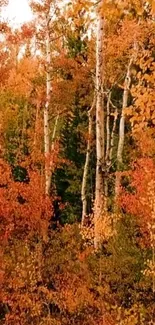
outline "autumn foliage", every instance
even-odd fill
[[[155,0],[145,1],[136,0],[94,1],[75,0],[68,2],[49,0],[31,0],[30,5],[34,15],[34,20],[17,28],[2,20],[0,24],[0,214],[0,325],[152,325],[155,318],[154,298],[155,288],[155,99],[154,93],[155,75],[155,31],[154,26]],[[0,11],[7,2],[0,0]]]

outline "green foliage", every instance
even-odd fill
[[[71,223],[77,220],[80,220],[81,212],[81,185],[83,173],[83,168],[85,160],[85,155],[84,150],[85,146],[85,142],[83,138],[83,130],[85,130],[86,119],[87,113],[84,109],[85,108],[75,105],[74,110],[74,114],[73,119],[66,120],[62,128],[61,135],[62,157],[68,161],[62,168],[58,168],[55,174],[55,178],[57,191],[58,196],[62,199],[62,203],[66,204],[60,215],[60,221],[63,223]]]

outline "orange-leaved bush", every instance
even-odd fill
[[[154,222],[155,215],[154,211],[155,207],[155,165],[153,159],[149,158],[142,158],[136,161],[133,165],[133,171],[123,173],[130,178],[130,184],[126,188],[122,188],[119,201],[121,206],[126,212],[136,216],[141,229],[143,233],[147,235],[146,238],[148,243],[149,241],[152,245],[152,229]]]
[[[28,238],[26,237],[37,235],[45,238],[47,231],[50,219],[52,215],[52,202],[51,198],[46,197],[44,193],[44,180],[42,175],[38,171],[34,170],[28,170],[26,180],[22,182],[20,181],[15,181],[13,178],[11,169],[6,162],[1,159],[0,162],[0,218],[1,230],[0,237],[2,241],[6,240],[15,235],[21,238]]]

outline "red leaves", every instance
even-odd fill
[[[12,235],[18,234],[19,237],[32,236],[36,234],[45,238],[47,233],[48,223],[52,215],[52,206],[50,198],[45,197],[44,192],[44,184],[43,177],[36,171],[29,171],[29,182],[15,182],[12,178],[10,169],[7,164],[2,161],[0,163],[0,187],[0,206],[1,240],[5,241]]]
[[[131,178],[130,191],[126,189],[122,189],[119,201],[122,208],[127,212],[136,216],[143,232],[150,231],[150,227],[152,227],[153,220],[154,216],[155,200],[155,165],[153,160],[149,158],[144,158],[138,160],[133,166],[133,170],[129,173]]]
[[[23,24],[21,28],[21,35],[22,39],[30,39],[34,36],[35,32],[35,28],[33,24],[31,23],[32,24],[28,23],[30,24]]]

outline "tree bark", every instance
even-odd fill
[[[54,164],[53,166],[53,159],[55,152],[55,146],[56,134],[58,125],[59,117],[59,113],[58,113],[55,119],[55,121],[53,129],[51,144],[50,153],[51,158],[50,156],[49,167],[49,171],[50,175],[49,182],[49,191],[51,187],[52,176]]]
[[[117,118],[118,114],[117,107],[112,103],[111,98],[111,91],[110,91],[107,98],[107,107],[106,126],[106,152],[105,159],[106,173],[104,181],[105,193],[105,200],[106,208],[108,208],[107,203],[109,188],[108,179],[109,181],[109,175],[110,169],[112,165],[113,152],[114,146],[114,139],[116,128]],[[111,130],[110,126],[110,116],[113,115],[114,116],[112,128]],[[114,109],[114,113],[112,114],[110,109],[111,105]]]
[[[107,166],[109,161],[110,155],[110,140],[111,136],[110,127],[110,105],[111,95],[111,91],[110,91],[107,101],[107,109],[106,124],[106,150],[105,161]]]
[[[111,92],[110,90],[107,100],[107,104],[106,121],[106,149],[105,160],[106,172],[106,176],[104,180],[104,189],[106,209],[107,209],[107,205],[108,191],[108,174],[110,166],[110,140],[111,136],[110,125],[110,104],[111,96]]]
[[[114,138],[116,130],[117,121],[118,115],[118,111],[117,107],[115,107],[114,118],[112,130],[111,135],[110,146],[110,150],[109,157],[111,164],[112,162],[113,155],[114,143]]]
[[[46,36],[46,101],[44,109],[44,143],[45,163],[45,194],[48,195],[49,195],[50,189],[50,182],[51,184],[50,177],[51,179],[50,166],[49,160],[50,158],[50,147],[49,128],[49,109],[51,97],[51,77],[50,73],[51,63],[51,59],[50,40],[50,29],[49,22],[50,24],[50,19],[48,16],[47,20],[47,24],[46,29],[47,27]]]
[[[58,121],[59,121],[60,114],[58,113],[55,119],[55,120],[52,136],[52,140],[51,151],[55,150],[54,149],[54,143],[56,136],[57,129],[58,125]]]
[[[103,204],[104,200],[103,185],[104,187],[103,176],[103,171],[105,160],[105,145],[104,122],[104,114],[103,91],[103,60],[104,58],[103,53],[104,25],[104,18],[102,10],[102,6],[104,1],[102,0],[99,6],[97,29],[96,53],[96,160],[97,158],[96,167],[96,182],[95,195],[94,218],[94,246],[96,250],[99,249],[101,241],[99,227],[100,229],[100,221],[102,217]]]
[[[124,87],[123,98],[122,110],[121,115],[119,127],[119,137],[117,153],[117,167],[115,183],[115,204],[117,208],[117,200],[119,195],[121,179],[120,173],[123,162],[123,151],[124,147],[125,131],[125,110],[128,105],[128,99],[130,90],[131,80],[131,68],[133,61],[133,57],[132,57],[129,62],[125,79],[125,83]]]
[[[94,99],[91,107],[88,113],[88,138],[87,145],[86,158],[84,167],[82,185],[81,192],[82,210],[82,215],[81,226],[85,226],[87,223],[87,184],[88,176],[90,161],[91,148],[92,136],[93,118],[93,114],[96,102],[96,98],[94,95]]]

